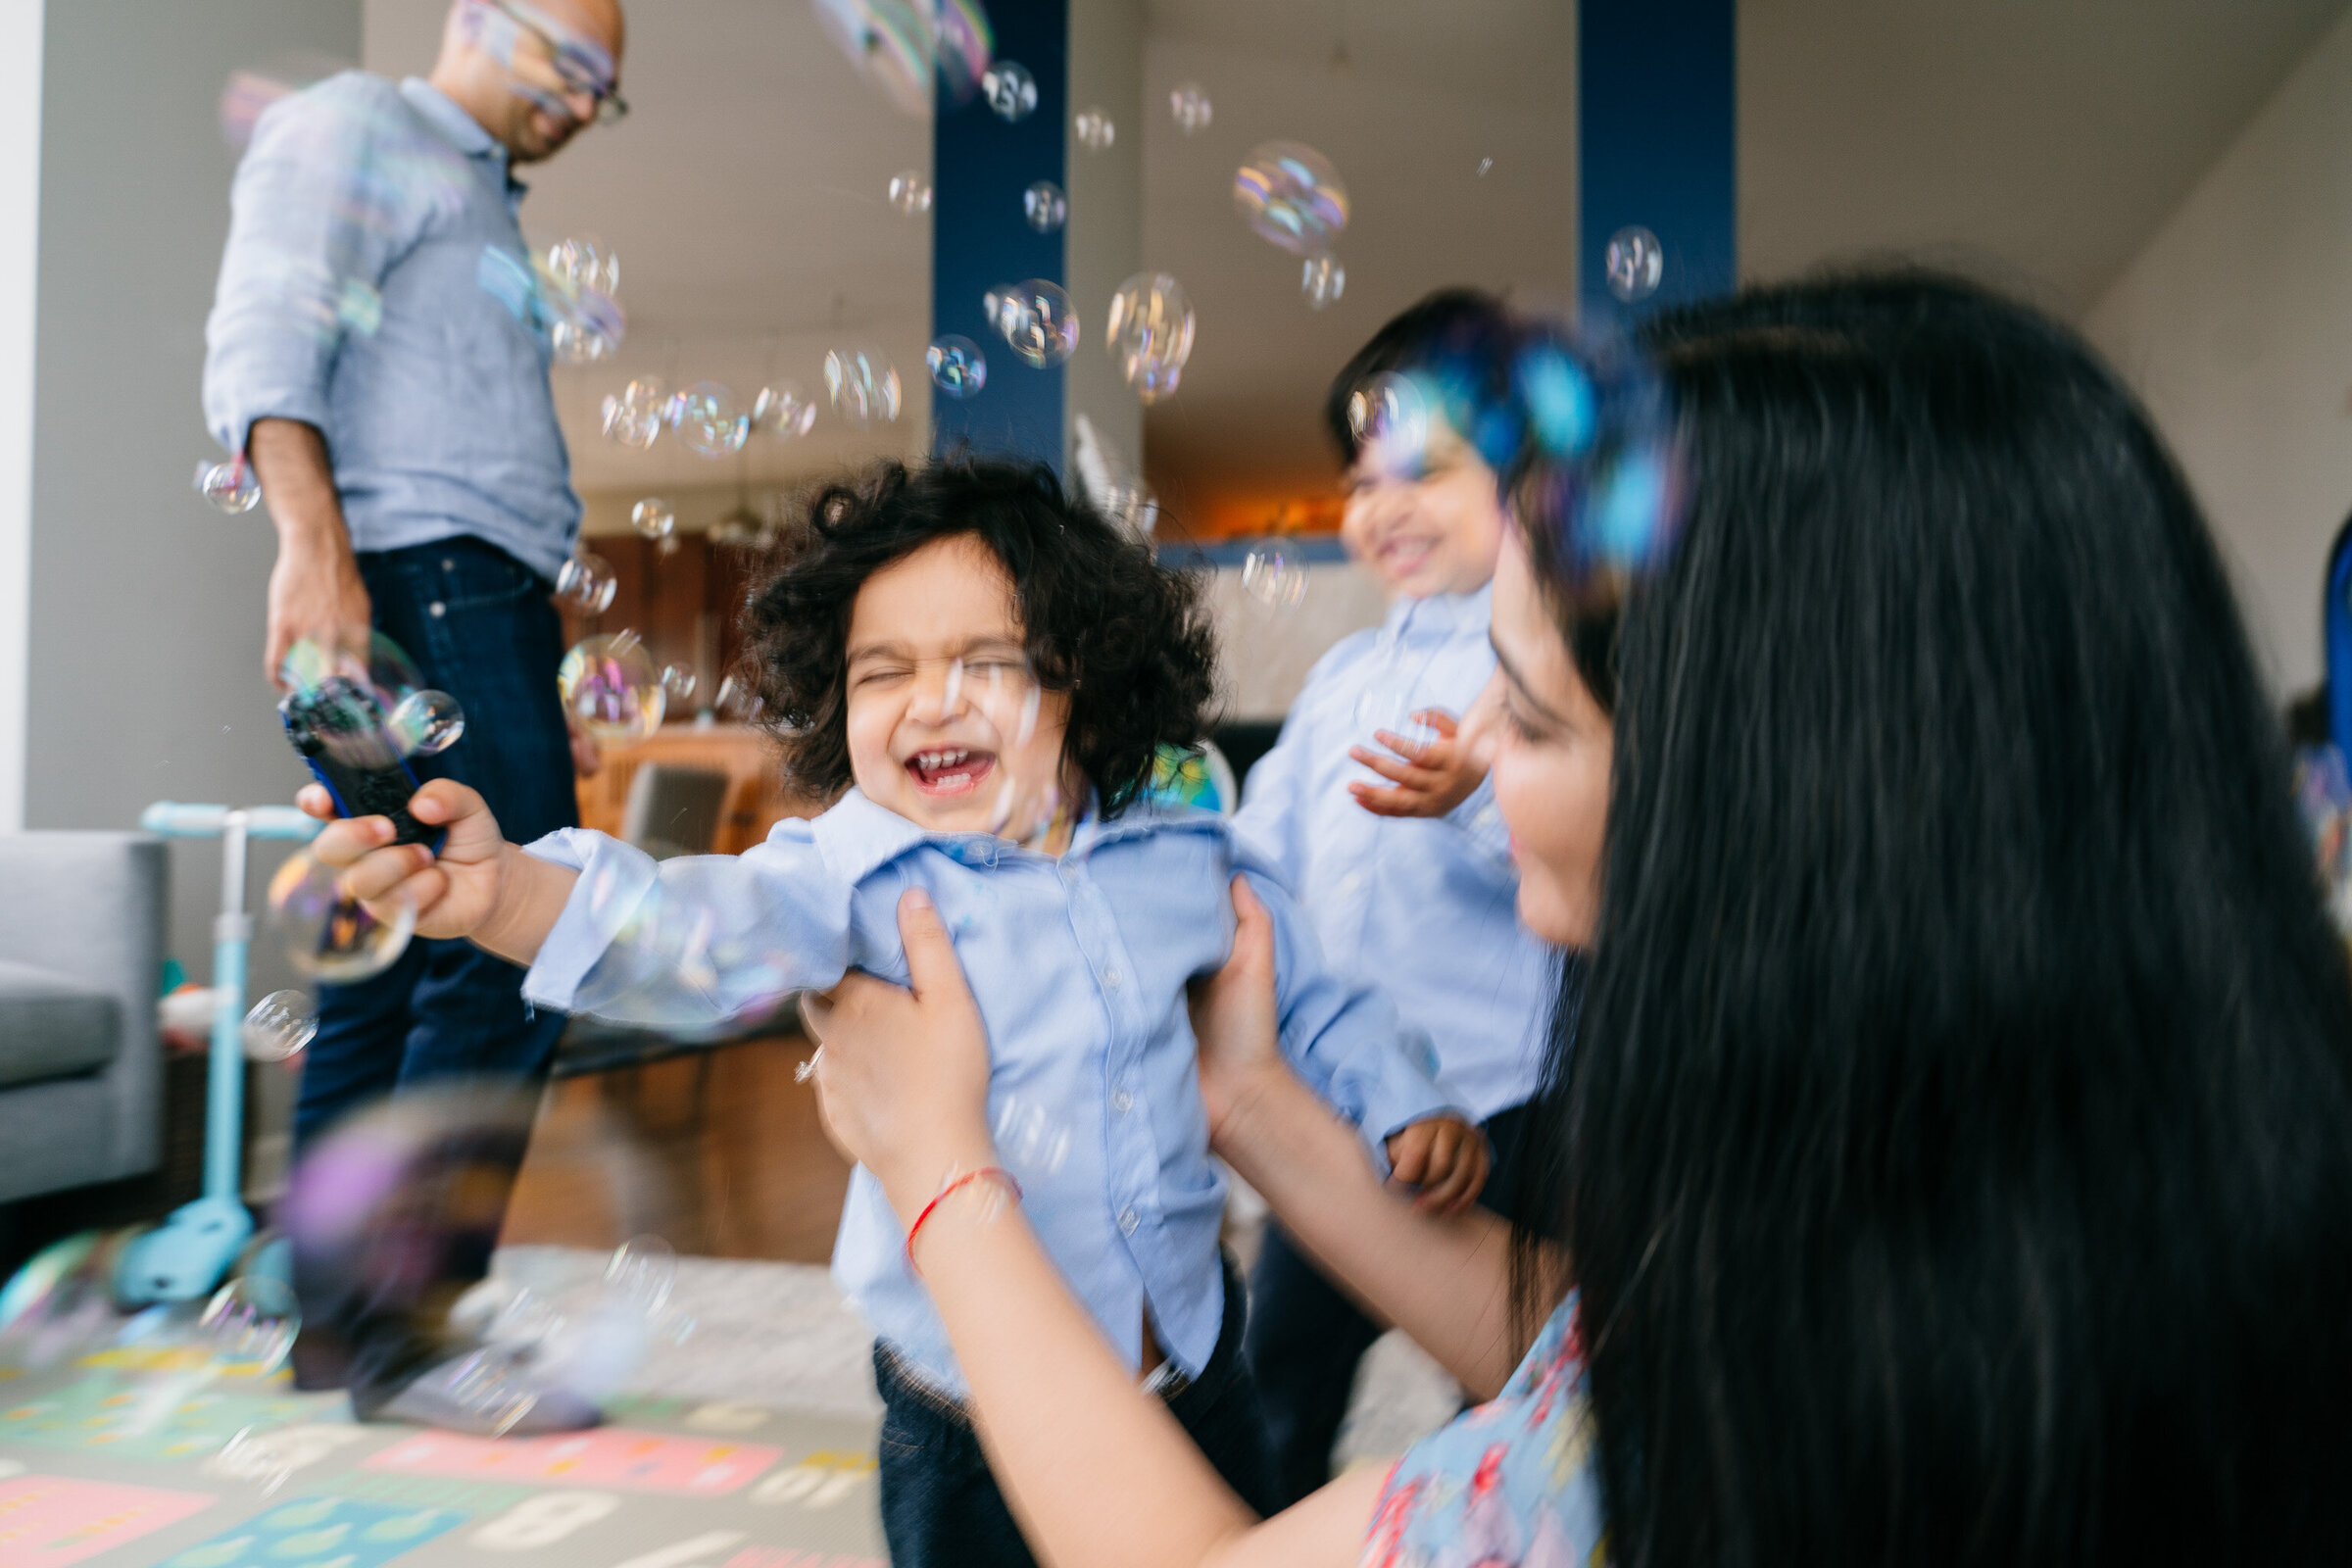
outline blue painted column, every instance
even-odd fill
[[[994,285],[1039,277],[1067,285],[1064,231],[1039,234],[1026,222],[1022,194],[1031,183],[1047,179],[1067,189],[1066,133],[1072,112],[1068,87],[1068,0],[993,0],[988,12],[996,30],[994,57],[1025,65],[1037,83],[1037,108],[1016,123],[996,116],[982,95],[960,105],[941,95],[934,121],[932,335],[958,333],[981,345],[989,368],[982,392],[960,402],[933,392],[932,452],[957,449],[1035,457],[1061,468],[1064,449],[1065,368],[1035,368],[1020,361],[986,320],[982,297]],[[1082,340],[1079,352],[1101,352],[1100,345]]]
[[[1582,0],[1579,12],[1579,295],[1594,318],[1722,294],[1737,285],[1736,0]],[[1610,294],[1603,256],[1611,236],[1636,223],[1655,233],[1663,249],[1664,270],[1655,293],[1629,306]]]

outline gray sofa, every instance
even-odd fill
[[[163,841],[142,834],[116,832],[34,832],[0,836],[0,1202],[145,1173],[159,1163],[163,1068],[156,1005],[165,917],[166,860]]]

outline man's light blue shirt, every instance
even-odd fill
[[[454,101],[426,82],[346,72],[275,103],[261,116],[233,184],[231,224],[207,333],[204,404],[208,426],[229,452],[244,453],[254,420],[281,416],[322,431],[354,549],[378,552],[466,534],[489,541],[551,579],[570,551],[581,514],[548,380],[550,351],[515,213],[524,188],[510,175],[506,149]]]
[[[816,819],[784,821],[749,853],[658,861],[602,834],[571,828],[536,841],[527,852],[581,873],[523,986],[532,1004],[666,1027],[709,1026],[794,990],[828,988],[854,967],[904,984],[909,977],[896,917],[903,892],[925,888],[952,934],[991,1040],[990,1112],[1001,1155],[1022,1184],[1029,1222],[1112,1345],[1139,1366],[1147,1309],[1159,1344],[1184,1374],[1199,1377],[1214,1348],[1224,1309],[1218,1234],[1227,1184],[1210,1157],[1185,982],[1220,967],[1231,950],[1230,876],[1245,871],[1275,919],[1282,1046],[1303,1079],[1366,1135],[1377,1166],[1381,1142],[1409,1123],[1458,1108],[1383,996],[1332,974],[1293,902],[1214,814],[1139,806],[1107,824],[1090,813],[1058,859],[984,835],[931,833],[854,791]],[[941,1391],[959,1397],[966,1389],[926,1291],[906,1265],[904,1231],[873,1176],[855,1171],[833,1258],[834,1279],[878,1332]]]
[[[1348,757],[1351,745],[1371,746],[1375,729],[1399,730],[1411,712],[1436,707],[1461,716],[1494,675],[1491,585],[1472,594],[1396,600],[1382,625],[1345,638],[1315,663],[1275,746],[1251,770],[1234,827],[1237,839],[1273,867],[1294,891],[1331,963],[1347,975],[1377,983],[1434,1046],[1445,1080],[1484,1118],[1528,1099],[1537,1085],[1543,1029],[1558,974],[1559,956],[1526,930],[1516,917],[1517,875],[1489,779],[1445,818],[1393,818],[1368,812],[1348,791],[1349,782],[1387,783]]]

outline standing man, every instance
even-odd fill
[[[214,435],[251,464],[279,539],[269,590],[264,670],[275,683],[292,643],[363,648],[372,624],[409,652],[428,683],[457,697],[467,718],[463,740],[423,768],[470,783],[524,839],[576,823],[572,748],[555,684],[563,638],[549,591],[577,532],[580,511],[552,399],[545,316],[513,280],[531,276],[513,167],[551,158],[588,124],[618,120],[619,0],[456,0],[430,78],[399,81],[349,71],[274,104],[260,119],[233,186],[231,225],[209,327],[203,404]],[[418,941],[382,976],[324,991],[295,1112],[297,1152],[348,1111],[418,1083],[459,1076],[513,1084],[520,1101],[542,1081],[563,1018],[528,1010],[518,996],[522,971],[463,943]],[[444,1244],[438,1280],[402,1298],[338,1296],[296,1264],[307,1328],[295,1360],[305,1387],[350,1386],[356,1414],[467,1424],[447,1394],[438,1310],[486,1268],[507,1188],[498,1188],[488,1217]],[[510,1189],[523,1140],[515,1135],[487,1161]],[[533,1425],[577,1425],[595,1415],[546,1402]]]

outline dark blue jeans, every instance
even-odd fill
[[[1036,1559],[1019,1532],[964,1409],[907,1375],[887,1344],[878,1341],[874,1352],[876,1376],[886,1411],[879,1444],[880,1505],[893,1568],[1035,1568]],[[1225,1266],[1225,1309],[1219,1341],[1200,1377],[1165,1396],[1169,1409],[1231,1488],[1260,1515],[1273,1512],[1272,1476],[1264,1444],[1263,1417],[1241,1349],[1245,1304],[1241,1279],[1229,1260]]]
[[[1267,1437],[1277,1484],[1277,1507],[1288,1507],[1330,1481],[1332,1449],[1348,1409],[1358,1364],[1384,1330],[1363,1313],[1275,1223],[1269,1222],[1250,1281],[1246,1352],[1267,1416]],[[1483,1124],[1495,1157],[1478,1203],[1511,1219],[1520,1170],[1518,1158],[1527,1104],[1501,1109]]]
[[[358,557],[378,628],[408,652],[426,683],[457,698],[466,717],[463,736],[449,751],[414,761],[419,777],[454,777],[483,794],[508,840],[522,843],[578,821],[568,738],[555,682],[563,652],[561,623],[547,582],[505,552],[473,538],[453,539]],[[564,1017],[528,1008],[519,996],[523,970],[461,941],[416,940],[385,973],[359,984],[320,988],[318,1029],[303,1067],[294,1130],[298,1152],[340,1119],[402,1089],[452,1077],[487,1079],[525,1090],[543,1079]],[[401,1303],[379,1302],[364,1321],[320,1323],[326,1334],[312,1335],[310,1383],[332,1381],[332,1363],[320,1353],[341,1338],[355,1391],[378,1379],[385,1366],[413,1358],[395,1346],[374,1352],[368,1344],[389,1334]],[[487,1271],[489,1236],[454,1247],[446,1279],[462,1284]]]

